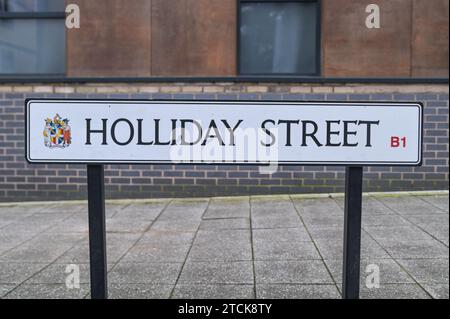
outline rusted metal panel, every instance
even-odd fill
[[[323,19],[322,23],[323,35],[323,75],[341,77],[408,77],[411,73],[411,0],[379,0],[375,3],[380,6],[381,24],[381,29],[367,29],[365,22],[368,15],[365,10],[367,6],[374,2],[369,0],[358,1],[348,0],[323,0]]]
[[[151,22],[150,18],[151,0],[135,0],[131,1],[123,0],[75,0],[70,2],[80,6],[81,28],[67,30],[67,53],[68,59],[67,72],[69,76],[151,76]]]
[[[413,0],[413,27],[412,50],[412,75],[416,77],[449,77],[449,0]]]
[[[152,75],[159,76],[173,76],[177,75],[188,76],[218,76],[235,75],[236,69],[236,0],[152,0]]]

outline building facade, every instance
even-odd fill
[[[24,155],[24,99],[31,97],[207,100],[372,101],[421,101],[424,106],[424,161],[422,167],[367,167],[364,176],[364,191],[383,191],[448,189],[448,73],[449,0],[310,0],[306,1],[264,0],[71,0],[0,0],[0,201],[9,201],[86,198],[86,168],[82,165],[33,165],[26,163]],[[255,166],[197,165],[108,165],[105,172],[107,196],[111,198],[194,196],[216,196],[250,194],[280,194],[343,191],[343,167],[301,166],[281,166],[274,172]],[[79,7],[80,28],[67,28],[65,7],[74,3]]]

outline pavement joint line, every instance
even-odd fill
[[[252,268],[253,284],[253,288],[254,298],[257,298],[256,279],[256,274],[255,259],[253,235],[252,218],[252,201],[250,196],[248,197],[249,211],[249,220],[250,238],[250,242],[252,261]]]
[[[220,217],[204,218],[202,217],[201,221],[216,220],[235,220],[244,219],[248,219],[250,218],[244,217]]]
[[[195,238],[198,238],[197,233],[199,234],[200,230],[207,230],[216,232],[222,230],[208,229],[202,229],[199,225],[196,229],[194,238],[189,241],[191,245],[189,248],[190,252],[187,253],[186,258],[184,262],[179,261],[177,262],[167,262],[163,261],[157,262],[149,262],[143,261],[139,263],[131,261],[126,264],[140,264],[144,265],[155,264],[173,264],[179,265],[173,267],[181,267],[181,269],[178,273],[178,278],[176,284],[170,284],[168,288],[169,292],[177,293],[175,289],[177,285],[188,286],[193,286],[200,285],[198,286],[211,285],[218,285],[223,286],[228,284],[226,283],[220,283],[214,284],[206,282],[204,283],[196,283],[188,282],[184,283],[179,280],[181,277],[183,267],[186,268],[185,265],[186,262],[205,264],[205,261],[212,264],[231,263],[248,262],[252,261],[253,265],[260,263],[284,262],[288,263],[292,263],[303,262],[306,264],[314,260],[318,263],[319,261],[323,262],[325,267],[330,275],[330,279],[323,283],[314,283],[313,280],[305,283],[295,282],[295,280],[289,280],[292,282],[289,283],[285,281],[279,283],[269,282],[271,283],[263,282],[256,282],[256,275],[253,276],[253,289],[256,298],[256,287],[260,285],[282,285],[285,287],[289,285],[301,286],[305,286],[309,285],[314,286],[326,285],[330,286],[337,288],[338,293],[341,294],[340,289],[337,285],[335,278],[330,273],[329,269],[334,269],[333,267],[329,268],[329,260],[333,260],[338,261],[342,259],[337,256],[330,258],[324,259],[320,251],[314,242],[315,240],[319,243],[321,243],[321,240],[316,238],[312,238],[312,234],[315,234],[316,230],[320,231],[321,228],[332,228],[341,229],[341,226],[333,225],[328,226],[320,224],[310,224],[306,225],[303,220],[303,227],[299,224],[295,226],[285,227],[274,227],[256,228],[252,228],[251,223],[249,228],[249,224],[250,223],[246,222],[246,226],[239,228],[243,231],[249,231],[251,235],[250,239],[251,241],[251,249],[254,250],[253,243],[253,234],[256,234],[257,231],[261,229],[283,229],[287,228],[295,230],[296,229],[304,229],[308,232],[309,236],[312,240],[307,242],[313,242],[315,248],[321,258],[316,258],[316,259],[309,257],[310,258],[301,259],[297,258],[267,259],[263,257],[262,259],[256,259],[252,253],[252,259],[238,260],[233,260],[233,258],[226,260],[220,260],[212,261],[208,260],[202,261],[193,261],[189,259],[190,257],[189,255],[193,247],[194,249]],[[405,229],[409,227],[418,233],[424,233],[430,236],[430,243],[433,242],[433,239],[438,241],[434,241],[437,248],[445,248],[438,244],[439,240],[429,233],[419,225],[423,225],[420,221],[416,221],[418,225],[410,221],[409,218],[414,220],[415,216],[429,216],[433,213],[433,216],[443,216],[446,212],[448,215],[448,210],[446,210],[446,204],[441,204],[440,201],[446,199],[445,195],[436,195],[442,197],[434,197],[434,198],[419,194],[408,192],[404,192],[407,193],[401,196],[373,196],[374,204],[380,208],[384,207],[382,210],[388,215],[400,217],[399,220],[404,221],[408,224],[405,225]],[[381,238],[379,243],[374,237],[371,236],[372,230],[378,227],[383,227],[396,226],[394,225],[375,225],[371,226],[369,222],[368,224],[362,224],[362,230],[370,239],[374,241],[375,245],[381,247],[386,254],[384,258],[361,257],[361,261],[366,260],[380,259],[393,262],[397,271],[405,274],[406,278],[410,278],[411,282],[407,284],[401,283],[383,283],[384,286],[390,285],[394,287],[397,285],[407,285],[416,289],[424,293],[424,297],[434,295],[434,291],[428,287],[432,282],[429,280],[436,280],[433,278],[425,281],[416,276],[415,271],[412,268],[410,273],[407,269],[404,268],[412,261],[418,260],[423,260],[429,263],[433,264],[438,261],[440,261],[440,263],[448,261],[448,254],[429,254],[429,256],[416,256],[408,254],[406,258],[399,256],[394,252],[390,254],[387,250],[391,251]],[[16,283],[9,286],[7,290],[6,287],[2,295],[7,296],[17,295],[18,291],[18,286],[20,286],[19,291],[21,291],[28,285],[36,285],[32,283],[29,283],[31,278],[44,271],[49,267],[56,264],[62,265],[60,257],[68,254],[71,249],[79,243],[76,243],[71,247],[59,254],[60,256],[55,259],[48,264],[49,261],[43,263],[41,262],[42,265],[38,266],[37,265],[38,269],[34,270],[34,274],[29,277],[22,282],[18,284],[16,279]],[[302,221],[304,216],[306,221],[308,221],[307,217],[310,215],[302,215],[309,212],[308,210],[302,211],[308,207],[309,207],[309,203],[298,199],[296,195],[292,195],[286,200],[286,198],[279,198],[278,200],[276,195],[269,198],[273,199],[275,204],[278,202],[287,205],[287,201],[288,199],[290,201],[290,205],[294,205],[295,213],[292,211],[292,215],[296,214]],[[323,197],[323,200],[317,200],[317,207],[321,208],[317,213],[329,214],[328,210],[332,210],[335,206],[330,206],[334,201],[338,208],[334,210],[337,211],[337,215],[342,215],[341,213],[343,206],[342,198],[338,196],[333,196],[329,197]],[[38,236],[46,235],[51,235],[55,234],[51,232],[52,228],[60,223],[64,223],[65,218],[71,218],[79,215],[79,207],[73,207],[76,208],[76,212],[71,213],[67,216],[56,220],[52,217],[53,222],[52,225],[42,230],[37,229],[38,231],[37,233],[33,232],[29,233],[30,238],[21,242],[18,246],[22,245],[31,246],[27,244],[28,240],[32,240]],[[159,211],[157,218],[148,219],[145,229],[130,232],[128,231],[122,232],[119,230],[111,233],[122,233],[129,234],[127,233],[135,234],[133,237],[142,237],[145,233],[149,231],[151,227],[155,227],[154,224],[160,218],[162,218],[161,215],[165,216],[163,212],[169,205],[170,208],[170,202],[166,201],[165,200],[164,205],[159,204],[157,207]],[[190,205],[196,208],[196,215],[195,219],[189,219],[194,222],[194,227],[199,217],[202,220],[198,222],[206,221],[211,219],[204,219],[203,220],[204,216],[214,203],[209,198],[208,204],[205,211],[203,212],[202,216],[198,216],[201,212],[201,206],[206,205],[206,201],[204,202],[198,202],[198,199],[195,198],[191,201],[181,202],[177,202],[177,206]],[[32,216],[38,216],[44,218],[42,212],[49,209],[50,206],[51,209],[56,211],[59,205],[55,204],[53,205],[47,205],[38,209],[30,207],[29,209],[15,209],[20,213],[24,213],[24,216],[26,211],[31,211],[27,215],[27,217]],[[416,200],[418,204],[422,203],[424,205],[424,209],[422,209],[415,211],[405,211],[406,214],[402,214],[403,212],[401,202],[409,200],[407,196],[411,196],[409,199],[412,200]],[[127,251],[122,255],[120,260],[119,260],[114,264],[117,269],[117,263],[123,263],[123,257],[134,247],[139,243],[139,238],[138,239],[129,241],[126,246],[131,245],[128,249],[125,247]],[[114,210],[120,209],[114,212],[114,214],[108,218],[113,218],[116,214],[121,212],[124,207],[127,207],[132,204],[128,202],[127,204],[122,204],[118,207],[113,207]],[[256,210],[252,215],[252,210],[251,203],[249,203],[249,220],[254,224],[257,214]],[[20,215],[20,219],[10,222],[9,221],[7,225],[13,224],[18,225],[22,225],[26,221],[26,217],[22,218],[22,215]],[[216,219],[222,220],[245,219],[242,217],[226,217],[220,218],[213,218],[212,220]],[[240,285],[247,286],[249,291],[252,283],[233,283],[229,282],[228,285]],[[83,237],[78,240],[82,241],[86,239],[86,236],[80,236],[87,234],[84,232],[75,232],[74,236],[75,235],[80,235],[78,236]],[[17,262],[16,260],[15,264],[39,264],[39,262],[27,261],[29,262]],[[446,239],[440,233],[440,228],[438,233],[437,231],[435,235],[445,241]],[[7,263],[14,264],[14,262],[9,262],[7,260],[0,262],[0,266]],[[251,196],[239,197],[244,198],[250,202],[252,198]],[[268,212],[272,214],[274,209],[268,206]],[[392,205],[388,199],[388,197],[395,197],[392,199],[393,203]],[[62,234],[66,233],[69,235],[74,232],[58,232]],[[5,209],[6,214],[14,210]],[[335,240],[333,236],[327,236],[328,239]],[[63,244],[63,246],[70,245],[70,241]],[[428,228],[425,219],[423,226]],[[396,207],[397,203],[395,202],[399,200],[400,206]],[[448,245],[441,242],[444,246],[448,247]],[[321,205],[322,201],[323,202],[328,205]],[[271,201],[267,201],[267,205],[269,205]],[[84,289],[80,295],[84,295]],[[86,296],[90,296],[88,292],[86,292]],[[42,221],[38,220],[40,226]],[[26,238],[22,236],[17,239]],[[435,232],[432,230],[428,230],[432,233]],[[433,221],[434,223],[438,223],[439,219],[438,221]],[[236,230],[236,228],[229,228],[233,230]],[[442,285],[442,280],[438,282]],[[42,226],[46,227],[45,222]],[[193,203],[195,202],[199,203],[196,205]],[[12,244],[13,244],[18,241],[13,241]],[[259,202],[256,200],[255,205]],[[377,218],[378,214],[373,217]],[[410,260],[410,262],[406,262],[406,260]],[[10,266],[14,269],[14,265]],[[412,198],[416,196],[419,198]],[[289,211],[285,209],[284,212]],[[118,283],[114,282],[113,285]],[[52,211],[48,212],[52,214]],[[255,269],[253,266],[253,272]],[[402,264],[406,266],[404,267],[402,265]],[[417,280],[414,279],[415,276]],[[440,207],[435,206],[439,205]],[[448,284],[443,284],[447,285],[448,288]],[[385,197],[386,199],[382,199]],[[394,198],[398,197],[398,199]],[[435,203],[436,205],[432,204]],[[50,260],[51,258],[47,259]]]
[[[256,284],[260,286],[262,285],[271,286],[269,285],[274,285],[293,286],[334,286],[336,285],[331,282],[320,282],[322,283],[316,282],[318,283],[312,282],[269,282],[271,283],[265,282],[259,282]],[[338,293],[340,294],[339,290]]]
[[[107,268],[107,274],[109,275],[114,269],[117,265],[132,248],[136,246],[137,242],[139,242],[139,241],[152,226],[155,222],[162,214],[172,201],[173,200],[167,200],[166,204],[155,218],[145,230],[141,232],[133,232],[133,234],[141,234],[129,248],[117,259],[115,263],[111,263],[113,264],[109,270]],[[120,209],[110,218],[109,219],[113,218],[116,214],[124,209],[130,205],[132,204],[130,203],[130,204],[125,206]],[[90,291],[82,298],[86,298],[90,295]],[[108,233],[106,229],[106,226],[105,228],[105,232]],[[109,285],[109,281],[107,281],[108,286]],[[130,233],[128,232],[122,232],[125,233]],[[112,232],[110,233],[114,233],[116,232]],[[117,232],[115,233],[119,233],[121,232]],[[133,263],[136,264],[138,263]],[[89,284],[90,286],[90,281]]]
[[[392,211],[396,215],[400,217],[416,227],[428,235],[435,240],[442,244],[446,247],[449,248],[449,245],[444,242],[435,236],[419,225],[410,220],[405,216],[400,214],[391,207],[378,199],[375,199],[385,207]],[[427,203],[429,202],[424,201]]]
[[[343,287],[343,278],[341,284],[337,284],[335,280],[334,276],[331,275],[331,271],[325,261],[325,258],[323,261],[328,271],[335,282],[336,284],[336,287],[341,296],[342,296],[343,292],[342,293]],[[331,197],[339,209],[342,214],[343,218],[345,214],[345,208],[342,206],[340,204],[337,200],[338,197],[334,196],[336,197]],[[340,238],[342,245],[343,251],[344,249],[344,228],[342,227],[338,227],[342,229],[342,238]],[[341,258],[341,259],[343,263],[343,255]],[[362,257],[360,255],[360,263],[361,261]],[[345,198],[345,193],[343,197]],[[343,269],[340,270],[343,271]],[[363,195],[364,197],[364,192]]]
[[[341,290],[324,259],[315,241],[301,215],[299,210],[293,201],[292,196],[290,201],[295,211],[307,233],[319,256],[324,266],[335,286],[339,294],[342,296],[342,294]]]
[[[5,297],[9,295],[9,294],[16,290],[23,285],[29,280],[33,277],[41,273],[48,268],[53,265],[56,264],[56,260],[60,258],[61,257],[78,244],[84,240],[84,238],[82,238],[78,240],[66,250],[52,261],[38,271],[32,274],[28,277],[25,279],[15,287],[9,291],[3,296]]]
[[[409,273],[406,268],[404,268],[402,264],[398,262],[397,258],[396,258],[387,251],[368,231],[364,228],[361,229],[373,240],[385,251],[388,256],[390,256],[393,261],[399,266],[401,270],[405,272],[411,280],[413,280],[415,284],[419,286],[431,299],[435,299],[434,298],[417,280],[414,277],[414,276]]]
[[[139,261],[125,261],[120,263],[125,264],[135,264],[140,265],[157,264],[182,264],[182,262],[176,261],[153,261],[149,262]],[[89,265],[89,262],[84,262],[82,263],[79,264],[84,264]],[[113,263],[109,263],[109,265],[112,265],[113,265]],[[113,270],[111,266],[110,270],[109,271]]]
[[[163,213],[172,202],[171,200],[166,203],[166,204],[161,210],[154,220],[152,220],[150,224],[144,231],[140,232],[135,232],[137,233],[141,233],[141,237],[140,235],[131,246],[121,255],[113,265],[110,270],[111,272],[116,266],[132,248],[136,246],[137,242],[139,242],[148,230],[150,230],[153,225],[157,220]]]
[[[200,217],[200,221],[198,225],[194,235],[191,243],[185,257],[179,272],[172,289],[169,295],[168,299],[173,299],[174,293],[175,293],[175,289],[178,283],[185,266],[188,259],[193,246],[200,230],[200,225],[201,221],[208,210],[210,206],[211,202],[211,199],[209,199],[205,208],[201,216]]]
[[[396,258],[387,251],[378,241],[367,231],[366,226],[361,226],[362,230],[384,250],[388,256],[392,258],[392,260],[416,283],[431,299],[435,298],[416,280],[402,264],[398,262],[397,258]],[[430,234],[420,227],[419,227],[398,212],[394,209],[384,202],[380,200],[381,199],[374,196],[372,198],[378,202],[396,215],[402,218],[412,224],[416,226],[416,227],[435,239],[437,239],[435,237]],[[439,239],[438,242],[442,243]],[[417,259],[415,258],[410,258],[413,259]],[[403,259],[405,258],[401,258],[399,259]],[[446,246],[445,243],[444,246]]]
[[[132,205],[132,203],[129,203],[125,205],[114,213],[111,217],[112,218],[113,218],[120,212],[128,207]],[[106,206],[105,209],[106,211]]]
[[[274,259],[256,259],[253,261],[260,262],[277,262],[290,261],[288,262],[295,261],[323,261],[323,259],[319,257],[317,258],[313,258],[309,257],[311,258],[292,258]],[[233,260],[233,262],[236,261],[236,262],[241,261],[251,261],[249,260]],[[310,242],[309,240],[308,242]]]
[[[54,227],[57,224],[52,224],[40,232],[39,232],[33,236],[21,242],[17,245],[1,253],[0,252],[0,257],[4,256],[6,254],[12,250],[28,242],[45,233],[50,229]],[[76,214],[77,213],[71,213],[70,215],[57,222],[58,223],[62,222],[70,218]],[[35,216],[34,215],[39,213],[36,212],[34,213],[27,217]],[[14,222],[10,224],[14,224],[16,222]]]
[[[177,200],[175,201],[185,202],[213,200],[224,198],[230,200],[251,197],[251,199],[276,199],[291,198],[292,200],[303,199],[340,198],[344,197],[344,193],[313,193],[309,194],[288,194],[266,195],[254,195],[219,197],[202,197],[180,198],[162,198],[140,199],[109,199],[105,200],[106,204],[112,204],[116,205],[125,204],[145,204],[158,203]],[[449,190],[432,190],[428,191],[410,191],[388,192],[363,192],[363,196],[382,197],[413,196],[440,196],[449,195]],[[87,200],[69,200],[65,201],[40,201],[18,202],[0,202],[0,207],[26,206],[43,205],[57,205],[61,204],[68,205],[87,205]]]
[[[432,299],[432,297],[412,276],[405,268],[399,263],[397,261],[373,236],[367,231],[365,227],[368,225],[366,225],[362,224],[361,227],[362,231],[366,233],[370,238],[376,242],[376,244],[382,248],[390,258],[379,258],[379,260],[391,260],[395,262],[415,283],[410,285],[419,285],[421,289],[425,291],[425,293],[431,297]],[[412,224],[412,223],[403,216],[399,214],[394,210],[390,207],[388,207],[385,203],[381,202],[377,197],[376,201],[380,203],[391,211],[396,215],[403,219]],[[362,261],[366,259],[370,261],[370,257],[360,257]],[[342,209],[342,206],[337,202],[336,202],[341,209]],[[380,227],[385,227],[383,226],[377,226]],[[373,226],[368,226],[370,227],[375,227]],[[413,259],[415,258],[410,258]]]
[[[388,256],[392,258],[392,259],[401,269],[403,271],[428,295],[431,299],[434,299],[434,297],[416,280],[413,275],[408,272],[407,269],[404,268],[402,264],[398,262],[397,258],[396,258],[390,253],[386,250],[384,246],[380,243],[367,231],[366,226],[361,226],[362,230],[374,241],[375,241]],[[395,214],[399,215],[397,211],[396,211],[385,203],[377,198],[374,200],[376,200],[388,209],[395,213]]]
[[[436,208],[437,209],[445,213],[447,213],[449,212],[445,210],[429,201],[427,201],[427,200],[422,197],[424,196],[416,195],[412,195],[415,197]]]

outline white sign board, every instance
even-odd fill
[[[422,107],[419,103],[329,102],[289,102],[151,101],[111,100],[60,100],[28,99],[26,103],[26,159],[32,163],[165,163],[288,164],[348,165],[421,165],[422,141]]]

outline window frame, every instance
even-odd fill
[[[285,77],[289,76],[296,77],[318,77],[322,75],[322,51],[321,53],[322,45],[321,23],[322,17],[322,0],[237,0],[237,14],[236,37],[236,72],[237,76],[249,76],[262,77],[266,76],[277,77]],[[316,47],[315,45],[316,53],[316,72],[312,73],[298,73],[294,72],[290,73],[242,73],[241,56],[241,47],[240,43],[241,39],[240,31],[241,23],[241,7],[242,3],[277,3],[304,3],[309,2],[317,4],[316,21]]]
[[[66,16],[66,11],[57,12],[53,11],[49,11],[31,12],[33,11],[25,12],[13,12],[3,11],[0,5],[0,20],[23,20],[27,19],[34,20],[39,20],[60,19],[65,20]],[[50,77],[61,76],[65,77],[67,74],[67,60],[64,73],[7,73],[0,73],[0,80],[4,77],[13,77],[17,78],[34,77]],[[64,48],[64,54],[67,54],[67,39],[65,39]]]

